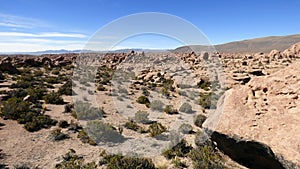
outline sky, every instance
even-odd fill
[[[89,40],[110,23],[118,21],[118,18],[137,13],[150,12],[157,12],[169,14],[179,17],[196,26],[207,38],[211,44],[220,44],[228,42],[254,38],[268,36],[280,36],[300,33],[300,13],[299,11],[300,1],[296,0],[253,0],[249,1],[237,0],[153,0],[41,0],[0,0],[0,52],[28,52],[65,49],[68,50],[79,50],[84,49]],[[99,50],[131,48],[168,49],[178,47],[185,44],[173,38],[154,34],[147,34],[143,35],[136,35],[122,40],[112,46],[99,45]],[[172,30],[174,29],[167,26],[164,28]],[[118,31],[123,31],[120,27]]]

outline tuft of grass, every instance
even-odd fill
[[[192,146],[186,144],[188,143],[184,140],[182,140],[182,141],[178,143],[178,144],[171,148],[166,150],[161,154],[168,159],[174,159],[176,157],[186,157],[191,150],[192,150]]]
[[[154,137],[159,135],[166,131],[168,129],[160,123],[154,123],[149,126],[150,137]]]
[[[171,115],[176,114],[178,114],[178,110],[173,108],[173,106],[172,105],[168,105],[164,108],[164,112]]]

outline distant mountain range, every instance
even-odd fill
[[[224,53],[255,53],[262,52],[266,53],[272,51],[270,50],[276,49],[282,51],[288,48],[292,45],[300,41],[300,34],[294,34],[296,35],[280,36],[273,36],[251,39],[247,40],[237,41],[211,46],[196,45],[188,46],[184,46],[169,50],[165,49],[158,50],[154,49],[141,49],[137,48],[127,49],[122,49],[110,51],[102,51],[80,50],[63,50],[65,49],[57,50],[50,50],[34,52],[26,52],[4,53],[1,54],[27,54],[31,55],[52,54],[72,53],[91,52],[111,52],[124,53],[128,53],[133,50],[136,52],[162,52],[167,51],[183,53],[195,51],[210,51],[214,49],[219,52]]]
[[[266,53],[272,51],[270,50],[276,49],[280,51],[282,51],[288,48],[292,45],[298,42],[300,42],[300,34],[295,34],[297,35],[279,36],[273,36],[258,38],[240,41],[237,41],[223,44],[215,45],[214,47],[218,52],[231,53],[255,53],[262,52]],[[212,47],[210,46],[194,45],[190,46],[184,46],[174,49],[173,52],[191,52],[191,48],[195,51],[208,51],[212,49]]]

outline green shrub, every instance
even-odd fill
[[[172,164],[177,168],[187,168],[188,167],[186,163],[181,161],[179,158],[173,158],[171,161]]]
[[[159,100],[155,100],[151,102],[150,105],[150,109],[153,111],[157,111],[161,112],[164,111],[164,103],[161,101]]]
[[[58,141],[66,139],[70,138],[69,137],[68,135],[63,133],[60,128],[56,128],[58,129],[54,129],[51,133],[51,139],[54,141]]]
[[[191,134],[193,132],[193,128],[192,125],[184,123],[180,125],[182,126],[179,127],[179,131],[184,134]]]
[[[198,114],[195,119],[194,124],[199,127],[202,128],[202,125],[207,118],[207,117],[201,114]]]
[[[36,116],[32,117],[31,121],[26,122],[24,126],[24,128],[28,131],[32,132],[37,131],[43,128],[48,128],[52,126],[55,126],[57,123],[57,121],[50,118],[49,116],[45,115],[38,115],[40,116]]]
[[[58,93],[62,95],[66,95],[71,96],[73,93],[72,86],[72,82],[73,81],[69,80],[59,88]]]
[[[172,159],[176,157],[176,156],[180,157],[184,157],[187,156],[188,153],[192,150],[192,146],[186,144],[188,143],[184,140],[182,140],[182,141],[178,143],[178,144],[171,148],[166,150],[161,154],[168,159]]]
[[[57,84],[61,82],[57,77],[50,76],[46,76],[48,77],[44,78],[44,81],[50,84]]]
[[[164,112],[171,115],[176,114],[178,114],[178,110],[173,108],[173,106],[172,105],[168,105],[164,108]]]
[[[60,126],[58,127],[65,128],[69,127],[70,124],[65,120],[61,120],[61,122],[60,120],[58,125]]]
[[[29,109],[30,104],[28,102],[21,100],[23,99],[17,98],[11,98],[9,99],[3,103],[3,105],[1,109],[1,116],[3,116],[5,118],[15,120],[19,119],[22,115],[30,111],[30,107]]]
[[[206,91],[210,90],[211,86],[211,82],[203,80],[202,78],[200,81],[200,82],[197,83],[197,87],[205,90]]]
[[[145,133],[146,131],[140,126],[135,122],[133,121],[128,121],[130,122],[126,122],[124,126],[125,128],[130,129],[137,132],[141,133]]]
[[[46,103],[51,104],[64,104],[64,100],[63,99],[60,95],[60,94],[53,91],[52,92],[44,96],[44,99]]]
[[[154,137],[159,135],[166,131],[166,127],[164,126],[160,123],[154,123],[149,126],[150,137]]]
[[[180,112],[188,113],[192,113],[193,112],[192,107],[191,105],[187,103],[183,103],[179,109]]]
[[[146,124],[149,123],[149,117],[148,119],[149,113],[148,113],[144,111],[139,111],[141,110],[138,111],[135,113],[135,117],[134,118],[137,123],[142,123]]]
[[[58,75],[60,73],[60,69],[56,68],[54,69],[53,69],[51,73],[55,75]]]
[[[200,99],[198,100],[199,106],[200,104],[203,108],[207,109],[212,108],[210,109],[214,109],[216,108],[217,102],[219,98],[219,96],[211,92],[209,93],[200,93]]]
[[[98,144],[90,137],[88,135],[84,130],[82,130],[78,132],[77,138],[79,138],[83,143],[87,143],[94,146]]]
[[[170,95],[170,93],[168,89],[164,87],[162,87],[161,91],[162,95],[168,98]]]
[[[107,164],[107,169],[155,169],[155,166],[151,159],[139,157],[135,157],[118,155],[105,155],[103,159],[100,163],[101,164]]]
[[[90,103],[87,102],[77,101],[74,105],[75,110],[77,119],[82,120],[90,120],[101,119],[105,113],[103,109],[95,108],[97,107],[92,107]]]
[[[145,96],[142,96],[138,97],[137,101],[136,99],[137,103],[144,104],[148,107],[150,106],[150,102],[148,98]]]
[[[206,145],[202,147],[198,147],[192,150],[191,151],[188,156],[192,160],[194,168],[197,169],[216,169],[214,168],[220,169],[227,168],[223,165],[222,160],[222,159],[218,152],[211,147],[212,146],[206,146]]]
[[[110,124],[104,123],[100,121],[95,120],[93,121],[88,121],[87,124],[86,131],[92,139],[96,141],[97,143],[102,142],[121,142],[124,140],[123,136],[119,134],[117,130],[112,126]]]
[[[63,161],[60,163],[55,165],[55,168],[58,169],[93,169],[97,168],[97,164],[96,166],[95,162],[86,163],[85,165],[84,160],[82,157],[78,156],[74,150],[70,150],[68,153],[63,156]]]

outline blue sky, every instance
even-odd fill
[[[127,15],[144,12],[159,12],[172,14],[182,18],[190,22],[199,28],[208,38],[212,44],[218,44],[233,41],[266,36],[276,36],[294,34],[299,34],[300,30],[300,14],[299,10],[300,2],[296,0],[254,0],[250,1],[236,0],[192,0],[188,1],[170,0],[113,0],[11,0],[0,0],[0,52],[27,52],[34,51],[66,49],[71,50],[84,48],[84,44],[92,37],[97,30],[114,20]],[[180,42],[164,37],[153,35],[131,37],[117,45],[116,48],[174,48],[182,45]]]

